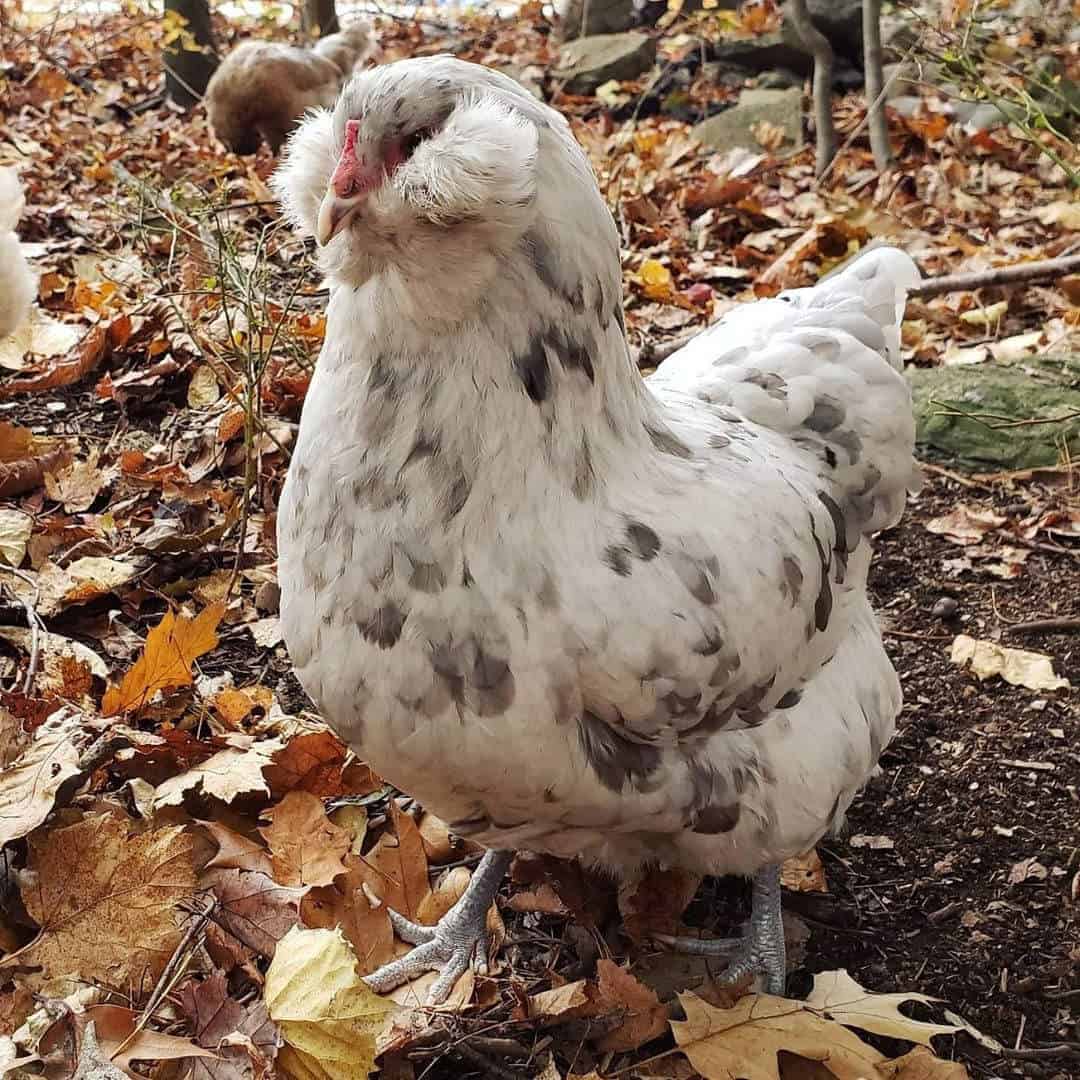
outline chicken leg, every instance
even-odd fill
[[[762,867],[754,876],[752,890],[752,910],[747,932],[743,938],[706,940],[657,934],[657,939],[680,953],[729,959],[728,967],[717,980],[726,984],[735,984],[747,975],[764,976],[765,992],[783,997],[786,980],[786,948],[781,911],[780,865]]]
[[[465,892],[436,926],[419,925],[392,910],[389,913],[395,930],[402,939],[416,947],[406,955],[381,967],[364,978],[369,986],[378,993],[384,993],[428,971],[440,971],[439,976],[429,990],[427,1005],[438,1005],[446,999],[458,979],[473,962],[478,972],[486,974],[487,944],[486,921],[488,911],[513,857],[513,852],[488,850],[477,867]]]

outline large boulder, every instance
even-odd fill
[[[1056,465],[1066,446],[1073,461],[1080,457],[1080,390],[1071,388],[1049,371],[1041,373],[986,364],[909,370],[917,422],[917,442],[921,455],[979,471],[1012,470]],[[1071,414],[1076,418],[1062,422],[1002,426],[1007,420],[1023,421]]]
[[[754,133],[755,126],[762,121],[781,127],[784,133],[784,145],[789,148],[800,146],[802,142],[802,90],[798,87],[786,89],[750,89],[742,91],[736,105],[696,125],[693,130],[694,137],[707,147],[723,152],[736,146],[761,149]]]
[[[574,94],[590,94],[599,86],[611,80],[628,80],[636,78],[652,67],[656,53],[656,40],[642,33],[629,32],[618,34],[597,35],[581,38],[567,43],[561,48],[554,77],[565,82],[566,92]]]

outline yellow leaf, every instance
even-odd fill
[[[216,628],[224,612],[224,604],[213,604],[193,619],[168,611],[162,620],[148,635],[143,653],[123,679],[119,687],[111,687],[105,694],[102,704],[103,715],[110,716],[144,707],[159,691],[191,685],[193,664],[197,659],[217,646]]]
[[[658,301],[666,300],[674,294],[673,278],[667,267],[655,259],[647,259],[643,263],[638,273],[637,278],[642,285],[645,296],[650,299]]]
[[[1070,680],[1057,676],[1054,671],[1051,658],[1043,654],[1007,647],[961,634],[954,639],[950,658],[953,663],[968,667],[982,681],[994,676],[999,676],[1008,683],[1040,691],[1070,688]]]
[[[899,1005],[907,1001],[930,1003],[935,999],[913,992],[882,994],[871,993],[863,988],[843,969],[815,974],[813,988],[806,1000],[806,1005],[839,1022],[875,1034],[917,1043],[928,1048],[934,1035],[954,1034],[962,1029],[952,1025],[941,1025],[909,1019],[899,1011]]]
[[[984,326],[998,323],[1008,312],[1008,302],[1003,300],[988,306],[975,308],[960,314],[960,320],[966,324]]]
[[[8,509],[0,509],[0,561],[12,567],[19,567],[25,557],[27,545],[32,534],[33,518],[19,511]]]
[[[296,1080],[353,1080],[370,1075],[375,1066],[376,1040],[389,1017],[398,1010],[396,1005],[374,993],[357,974],[355,955],[340,931],[293,928],[279,941],[266,977],[264,998],[271,1018],[278,1023],[286,1044],[278,1058],[278,1065]]]

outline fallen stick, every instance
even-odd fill
[[[910,290],[909,296],[927,298],[951,292],[968,291],[991,286],[1006,286],[1051,281],[1080,270],[1080,253],[1050,259],[1027,262],[978,271],[927,278]],[[639,367],[657,366],[680,349],[702,331],[696,330],[659,344],[647,340],[638,351],[637,362]]]
[[[1068,617],[1056,617],[1016,623],[1005,627],[1003,632],[1012,633],[1063,632],[1080,630],[1080,618]]]

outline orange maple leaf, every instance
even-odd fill
[[[103,716],[109,716],[142,709],[158,691],[190,685],[192,681],[192,666],[197,659],[218,645],[216,630],[225,610],[223,602],[208,607],[193,619],[168,611],[161,622],[149,632],[142,654],[117,687],[110,687],[105,693],[102,704]]]

